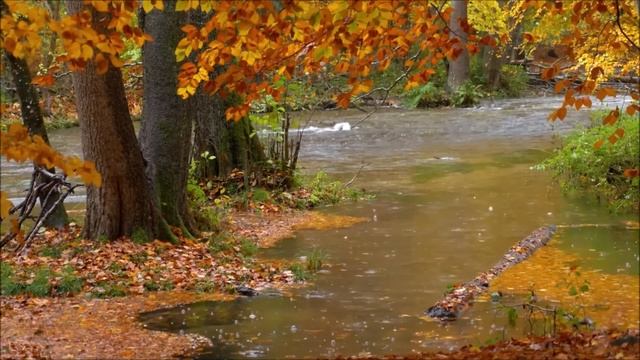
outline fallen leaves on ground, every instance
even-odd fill
[[[111,299],[61,298],[31,299],[27,298],[5,297],[0,298],[0,308],[2,312],[0,334],[0,359],[28,358],[47,359],[108,358],[136,359],[147,358],[165,358],[194,355],[199,349],[210,345],[209,340],[201,336],[191,334],[183,335],[147,330],[137,319],[138,313],[198,301],[231,299],[230,295],[212,294],[200,294],[174,291]]]
[[[390,355],[382,357],[357,356],[351,357],[339,357],[336,359],[385,359],[389,360],[404,359],[426,360],[439,359],[465,360],[476,359],[554,359],[558,360],[581,359],[637,359],[640,355],[640,342],[638,330],[618,331],[612,330],[589,333],[562,333],[552,337],[533,337],[521,339],[514,339],[485,347],[481,348],[469,346],[447,353],[416,353],[408,355]]]
[[[258,215],[245,212],[236,213],[230,216],[230,225],[233,232],[242,236],[257,240],[260,247],[269,247],[281,240],[292,236],[296,230],[302,230],[306,229],[321,230],[343,228],[351,226],[358,223],[366,221],[366,218],[327,214],[316,212],[300,211],[286,209],[281,212],[276,214],[272,213],[262,215]]]

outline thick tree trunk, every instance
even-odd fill
[[[227,177],[235,167],[246,172],[258,171],[261,164],[265,159],[264,150],[257,135],[251,136],[254,130],[248,118],[235,122],[226,120],[225,111],[228,106],[227,102],[216,96],[211,96],[207,94],[197,94],[194,106],[196,110],[195,135],[193,157],[199,161],[198,176],[202,179],[213,177]],[[200,157],[205,152],[214,155],[216,159],[208,160]]]
[[[148,238],[173,239],[155,204],[154,198],[144,171],[144,160],[136,138],[125,95],[121,71],[111,65],[105,75],[98,75],[94,63],[90,61],[84,70],[72,73],[72,78],[75,91],[76,103],[81,128],[84,159],[95,162],[97,170],[101,173],[103,182],[101,188],[91,187],[87,189],[87,210],[83,236],[92,239],[104,237],[111,239],[134,234],[145,234]],[[84,7],[82,2],[68,0],[67,6],[70,13],[77,13]]]
[[[5,51],[5,55],[9,65],[21,106],[21,112],[24,125],[28,128],[30,135],[40,135],[48,145],[49,142],[47,133],[39,103],[39,97],[33,84],[31,83],[32,79],[28,66],[25,60],[16,58]],[[47,227],[61,228],[68,223],[68,218],[63,204],[59,204],[43,225]],[[49,199],[47,204],[43,203],[46,195],[41,195],[40,199],[42,211],[46,211],[51,208],[51,205],[56,203],[60,195],[56,190]],[[36,182],[44,180],[39,175]],[[47,169],[52,173],[55,169]]]
[[[225,111],[226,107],[224,101],[218,96],[211,96],[207,94],[199,93],[194,97],[195,127],[193,153],[193,157],[197,162],[196,176],[200,179],[205,179],[215,177],[225,177],[234,169],[233,158],[230,146],[230,134],[228,125],[225,119]],[[207,152],[214,156],[214,159],[203,158],[202,155]]]
[[[140,134],[141,147],[147,163],[147,174],[151,180],[154,192],[164,218],[168,224],[180,228],[187,237],[191,229],[186,201],[186,187],[188,172],[189,153],[191,149],[192,116],[189,105],[193,100],[183,101],[176,95],[178,67],[174,53],[177,44],[183,34],[179,28],[184,21],[184,12],[174,12],[175,3],[167,3],[167,7],[162,11],[152,11],[144,16],[144,31],[153,37],[154,41],[145,43],[143,51],[144,74],[143,119]]]
[[[469,79],[469,55],[466,48],[467,42],[467,34],[460,25],[460,21],[465,21],[467,18],[467,0],[452,0],[453,11],[450,18],[449,27],[453,32],[451,36],[458,39],[459,43],[454,46],[462,51],[456,59],[450,60],[448,75],[447,86],[450,91],[455,91]]]

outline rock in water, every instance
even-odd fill
[[[258,291],[252,288],[245,286],[239,286],[235,289],[237,293],[243,296],[256,296],[260,293]]]

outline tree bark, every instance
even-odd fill
[[[102,174],[102,187],[89,187],[87,191],[87,210],[83,236],[90,239],[105,238],[110,239],[144,233],[148,239],[155,238],[166,240],[174,240],[157,208],[144,171],[144,160],[136,138],[125,95],[121,71],[111,65],[105,75],[98,75],[94,63],[90,60],[84,70],[72,73],[78,115],[82,134],[81,138],[84,158],[95,162],[97,170]],[[70,14],[77,13],[83,9],[83,2],[68,0],[67,5]],[[104,32],[104,27],[96,22],[94,13],[94,27]]]
[[[455,48],[462,50],[456,59],[450,60],[447,84],[449,91],[454,92],[469,79],[469,55],[466,48],[467,42],[467,34],[460,25],[460,21],[466,21],[467,17],[467,0],[452,0],[453,11],[449,23],[449,27],[452,32],[451,36],[459,40],[459,43],[455,45]]]
[[[217,95],[212,96],[206,93],[196,94],[194,106],[196,110],[195,133],[193,158],[199,161],[197,170],[197,174],[200,179],[215,177],[227,177],[234,168],[241,169],[248,173],[259,170],[259,166],[265,159],[264,150],[258,136],[251,136],[254,130],[248,118],[235,122],[226,120],[225,111],[229,105],[228,101],[221,99]],[[202,159],[201,155],[206,151],[215,156],[214,160]]]
[[[186,187],[191,146],[192,117],[189,105],[193,100],[184,101],[176,95],[178,67],[174,52],[182,33],[180,27],[184,20],[183,12],[175,12],[175,3],[167,3],[167,7],[162,11],[154,10],[144,16],[144,30],[155,40],[145,43],[143,50],[144,84],[142,126],[140,132],[141,149],[147,162],[147,174],[151,180],[154,192],[164,218],[168,224],[180,228],[187,237],[193,230],[189,217],[186,200]]]
[[[31,77],[27,62],[23,59],[19,59],[4,51],[5,56],[8,62],[21,106],[21,113],[24,124],[31,135],[38,135],[49,145],[48,136],[39,104],[39,98]],[[59,204],[53,211],[43,224],[47,227],[61,228],[68,223],[68,217],[63,204]],[[52,205],[56,203],[60,196],[60,192],[54,191],[50,197],[48,203],[44,203],[46,194],[41,194],[40,200],[42,211],[46,211],[50,209]],[[43,177],[39,175],[36,179],[36,183],[44,181]],[[55,169],[46,169],[50,172],[55,172]]]

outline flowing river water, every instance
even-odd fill
[[[364,217],[369,220],[345,229],[300,231],[258,255],[265,258],[295,259],[317,248],[326,254],[325,267],[308,285],[283,296],[259,296],[231,301],[198,303],[140,315],[148,329],[202,334],[212,339],[215,345],[200,356],[204,359],[225,358],[316,358],[320,356],[406,354],[414,351],[447,350],[465,344],[480,344],[506,336],[522,335],[531,329],[523,317],[510,327],[505,311],[489,301],[476,302],[458,321],[444,324],[424,318],[424,310],[440,299],[450,284],[467,281],[494,265],[510,247],[538,227],[549,224],[570,225],[575,227],[562,227],[549,245],[499,281],[506,300],[515,301],[517,295],[534,290],[546,303],[569,308],[583,303],[582,311],[600,326],[638,326],[638,229],[625,227],[625,221],[636,220],[634,215],[615,215],[588,196],[565,196],[547,173],[530,169],[559,145],[559,135],[588,122],[588,112],[571,113],[564,122],[551,124],[546,121],[547,114],[560,103],[557,97],[500,101],[473,109],[407,110],[383,110],[355,126],[364,115],[356,111],[328,111],[312,114],[314,127],[329,130],[335,123],[349,122],[353,127],[350,131],[308,131],[304,137],[300,163],[308,173],[321,170],[346,181],[358,174],[353,184],[376,194],[375,199],[323,208],[321,212]],[[64,152],[78,152],[77,129],[55,132],[53,142]],[[3,188],[17,195],[25,169],[2,166],[3,175],[11,179]],[[568,287],[583,285],[587,281],[591,289],[578,297],[565,297]],[[566,269],[577,267],[584,273],[577,276]],[[310,114],[302,114],[302,123]]]

